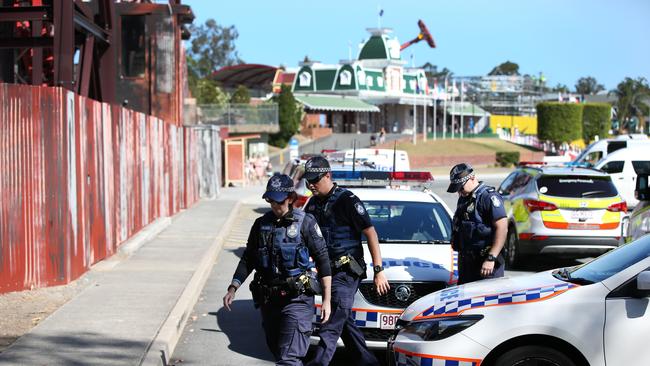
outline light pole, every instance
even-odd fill
[[[443,139],[446,139],[446,117],[447,113],[448,83],[448,78],[449,74],[448,73],[445,75],[444,82],[444,93],[443,114],[443,123],[442,121],[443,127]]]

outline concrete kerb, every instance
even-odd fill
[[[162,324],[158,332],[140,361],[140,365],[151,366],[166,366],[171,357],[188,319],[190,313],[197,301],[203,287],[209,276],[213,264],[222,248],[224,241],[239,212],[242,203],[238,200],[230,213],[217,237],[206,252],[194,273],[166,319]]]
[[[126,241],[119,246],[117,252],[112,256],[95,264],[91,269],[93,271],[106,271],[111,269],[125,259],[129,257],[145,244],[157,236],[169,226],[172,221],[172,217],[163,217],[156,220],[142,229],[131,238]]]

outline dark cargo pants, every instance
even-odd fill
[[[328,366],[336,350],[337,342],[340,337],[355,361],[354,365],[377,365],[379,364],[375,356],[367,348],[364,337],[360,330],[358,329],[352,316],[352,307],[355,295],[359,286],[360,278],[349,274],[344,271],[333,274],[332,283],[332,312],[330,316],[329,321],[320,328],[319,335],[321,339],[315,349],[314,358],[307,364],[311,366]]]
[[[276,361],[276,365],[303,365],[302,359],[306,356],[309,346],[309,338],[311,334],[312,324],[312,320],[314,309],[314,297],[302,294],[296,297],[288,299],[279,299],[260,307],[262,316],[263,326],[266,338],[266,342]]]

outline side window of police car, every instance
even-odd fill
[[[624,161],[610,161],[601,167],[601,170],[609,174],[621,173],[623,171],[624,165]]]
[[[502,196],[506,196],[510,195],[511,191],[511,189],[516,178],[520,173],[518,172],[513,172],[507,177],[506,178],[499,187],[498,191]]]

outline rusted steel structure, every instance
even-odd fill
[[[40,87],[0,83],[0,230],[0,293],[67,283],[83,274],[92,264],[115,253],[120,244],[155,219],[173,214],[197,201],[200,196],[214,195],[219,183],[218,174],[221,160],[219,130],[215,127],[183,127],[119,106],[95,101],[59,87]]]
[[[182,73],[185,60],[181,39],[189,39],[189,33],[185,27],[194,17],[189,6],[181,4],[180,0],[170,0],[168,4],[153,3],[149,1],[79,0],[0,0],[0,82],[38,85],[59,86],[95,100],[127,106],[131,109],[181,125],[183,96],[185,79]]]

